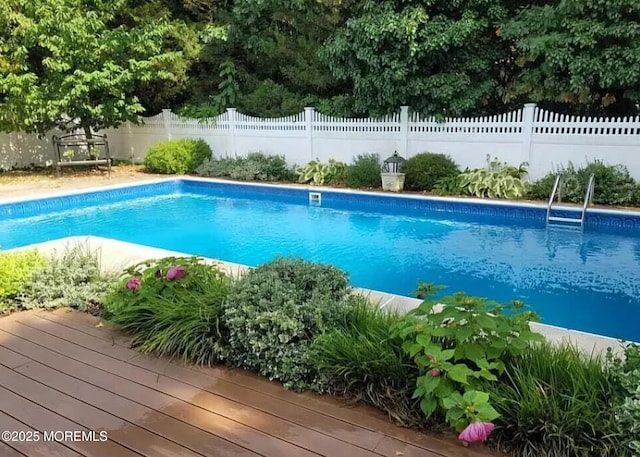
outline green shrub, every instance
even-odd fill
[[[552,192],[556,177],[556,173],[550,172],[540,179],[532,184],[529,189],[528,196],[533,199],[548,200]],[[568,201],[563,191],[562,200],[564,201]],[[584,195],[581,197],[584,198]]]
[[[459,175],[460,183],[463,193],[480,198],[499,198],[516,199],[521,198],[528,194],[530,185],[520,178],[526,173],[528,164],[524,163],[517,168],[495,160],[490,162],[487,168],[477,169],[463,172]]]
[[[420,296],[427,297],[419,307],[409,313],[397,326],[398,335],[404,340],[402,347],[413,359],[419,370],[414,397],[420,398],[420,406],[427,419],[434,414],[446,416],[444,420],[459,432],[471,422],[488,422],[499,416],[489,402],[489,396],[480,390],[483,381],[495,381],[504,370],[506,358],[523,353],[532,341],[542,341],[542,336],[529,331],[529,322],[537,317],[531,312],[517,312],[523,306],[519,301],[503,305],[461,293],[433,300],[428,298],[436,293],[438,288],[428,284],[421,284],[418,291]]]
[[[133,336],[132,345],[142,351],[180,358],[197,364],[211,364],[221,359],[226,338],[223,320],[223,304],[229,292],[231,281],[217,266],[206,264],[196,257],[186,258],[168,258],[146,261],[127,270],[122,280],[107,298],[105,317],[120,326]]]
[[[242,159],[240,158],[231,158],[227,157],[225,158],[210,158],[204,161],[195,171],[196,174],[209,177],[230,177],[233,170]]]
[[[0,252],[0,314],[10,310],[14,307],[10,302],[26,284],[32,279],[34,270],[42,267],[46,264],[47,259],[35,250],[25,250],[27,251],[4,252]]]
[[[458,165],[448,156],[443,154],[429,153],[421,153],[410,158],[404,163],[401,171],[405,174],[405,188],[409,190],[420,191],[432,191],[438,181],[443,178],[457,176],[459,173]]]
[[[463,183],[461,179],[461,174],[456,176],[451,176],[442,178],[438,180],[433,190],[434,193],[445,196],[445,195],[452,196],[461,195],[463,192]]]
[[[347,164],[331,159],[325,165],[317,160],[309,162],[306,166],[298,168],[296,172],[299,178],[297,182],[304,183],[310,183],[313,185],[321,185],[333,183],[340,183],[344,181],[346,176]]]
[[[230,332],[227,359],[234,365],[256,370],[261,374],[284,382],[285,386],[298,389],[312,385],[317,379],[317,366],[310,353],[311,342],[320,332],[331,330],[352,305],[352,297],[348,297],[347,274],[332,266],[313,263],[297,259],[277,259],[249,271],[234,283],[225,306],[225,320]]]
[[[542,344],[531,347],[507,364],[506,370],[497,383],[487,383],[485,387],[490,394],[494,406],[500,414],[493,435],[494,442],[501,448],[521,457],[560,457],[569,456],[602,457],[621,455],[621,434],[616,431],[612,404],[615,388],[601,358],[585,356],[576,348],[570,345],[553,346]]]
[[[424,421],[419,408],[419,402],[412,397],[418,372],[416,367],[402,349],[402,340],[393,335],[393,327],[402,317],[397,313],[384,311],[372,305],[366,297],[359,297],[355,305],[344,317],[335,330],[329,331],[316,337],[313,344],[314,359],[319,367],[320,381],[316,387],[318,391],[350,397],[374,406],[384,411],[398,423],[404,426],[421,425]]]
[[[292,170],[288,167],[283,156],[271,156],[260,153],[251,153],[245,157],[233,158],[209,159],[196,169],[196,173],[203,176],[220,177],[228,177],[234,179],[246,181],[258,180],[261,181],[290,181],[294,179],[295,175]]]
[[[381,168],[380,159],[377,154],[370,154],[366,155],[358,155],[353,164],[348,166],[346,170],[345,183],[348,187],[355,188],[373,188],[380,187],[381,183]]]
[[[631,203],[631,205],[638,207],[640,207],[640,183],[636,184]]]
[[[55,254],[44,264],[40,266],[32,272],[32,279],[21,287],[16,300],[17,309],[51,308],[68,307],[93,313],[100,313],[106,296],[115,281],[114,277],[101,271],[97,253],[89,251],[85,246],[75,246],[66,250],[60,255]]]
[[[619,359],[613,360],[612,371],[612,375],[618,391],[614,404],[615,420],[617,430],[624,439],[624,446],[627,451],[629,456],[636,457],[640,455],[640,346],[636,344],[628,344],[625,348],[625,354],[624,361]]]
[[[153,146],[149,149],[144,160],[144,165],[147,170],[151,172],[165,174],[179,174],[192,173],[207,159],[211,158],[212,152],[210,147],[203,139],[181,139],[166,141]]]
[[[570,163],[565,167],[560,167],[557,172],[547,174],[533,185],[530,194],[534,198],[546,200],[550,197],[557,173],[563,174],[562,201],[576,203],[583,203],[589,178],[593,173],[595,180],[593,202],[598,204],[613,205],[625,205],[634,204],[638,196],[637,186],[626,167],[622,165],[607,165],[597,160],[582,167],[577,167]]]

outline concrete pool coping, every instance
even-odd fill
[[[67,249],[79,246],[96,253],[100,261],[100,265],[103,271],[120,272],[131,266],[147,260],[168,257],[193,257],[193,254],[177,252],[108,238],[92,236],[74,236],[21,247],[9,250],[16,250],[36,249],[43,254],[49,256],[54,256],[63,252]],[[543,335],[551,343],[557,343],[569,342],[585,352],[604,354],[609,348],[617,355],[623,355],[623,348],[620,341],[610,337],[539,323],[529,323],[532,330]],[[368,289],[354,287],[354,292],[368,297],[370,301],[381,308],[405,313],[416,307],[423,301],[415,298]],[[198,256],[208,262],[217,264],[231,276],[236,277],[251,268],[245,265]]]

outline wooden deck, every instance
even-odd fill
[[[284,391],[281,386],[247,372],[220,367],[196,368],[141,354],[128,348],[127,339],[89,315],[67,311],[45,312],[40,311],[14,314],[0,319],[0,431],[23,431],[19,441],[0,441],[0,456],[191,457],[195,456],[282,457],[381,457],[471,457],[496,455],[480,447],[465,448],[453,440],[439,435],[428,435],[394,426],[381,414],[366,407],[351,407],[336,399]],[[81,435],[51,438],[50,432],[81,432],[96,432],[95,438]],[[107,441],[101,441],[100,431],[106,431]]]

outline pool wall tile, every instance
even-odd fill
[[[137,185],[104,190],[100,190],[70,195],[33,199],[20,202],[0,204],[0,218],[25,218],[47,213],[78,208],[83,208],[133,199],[149,197],[180,192],[182,186],[180,180],[158,183]]]
[[[309,192],[319,192],[322,196],[321,206],[334,209],[355,210],[420,217],[461,219],[468,221],[521,224],[545,224],[546,205],[497,202],[479,202],[475,199],[449,199],[440,197],[379,194],[374,193],[279,185],[260,185],[187,178],[154,183],[139,184],[111,189],[98,190],[70,195],[41,198],[18,202],[0,204],[0,219],[23,218],[63,210],[88,207],[134,199],[177,193],[197,193],[216,196],[262,200],[276,200],[292,204],[309,205]],[[614,229],[629,233],[640,232],[640,212],[593,209],[587,211],[587,228],[600,229]],[[580,209],[564,208],[554,209],[554,216],[579,218]]]

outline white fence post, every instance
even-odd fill
[[[401,106],[400,115],[400,136],[399,155],[402,157],[407,158],[408,150],[408,144],[409,122],[409,106]]]
[[[167,137],[169,140],[172,138],[171,131],[171,110],[169,109],[163,109],[162,111],[162,115],[164,127]]]
[[[531,156],[530,158],[533,127],[535,120],[535,113],[536,103],[528,103],[524,105],[523,114],[522,144],[521,157],[521,162],[531,163]]]
[[[308,155],[310,161],[314,160],[313,135],[313,115],[315,111],[313,107],[304,107],[305,123],[305,129],[307,141]]]
[[[236,115],[237,111],[236,108],[226,108],[229,115],[229,137],[231,145],[230,149],[234,157],[237,156],[236,143]]]

